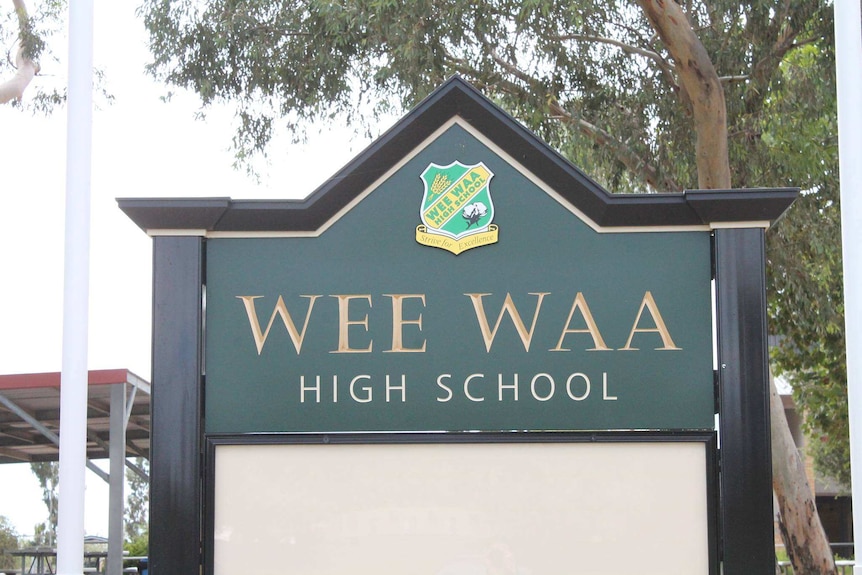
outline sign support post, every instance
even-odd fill
[[[153,362],[150,505],[151,509],[149,570],[156,574],[198,573],[200,567],[201,521],[200,489],[202,378],[202,328],[203,240],[198,237],[161,237],[154,240]]]
[[[722,508],[721,517],[724,553],[723,562],[725,575],[774,572],[772,488],[767,351],[764,234],[762,229],[716,229],[715,240],[718,346],[718,377],[720,409],[720,462],[722,474],[721,489]]]

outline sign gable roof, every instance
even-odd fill
[[[655,228],[766,227],[781,216],[799,194],[797,189],[690,190],[680,194],[611,194],[457,75],[446,82],[304,200],[233,200],[229,198],[127,198],[118,200],[120,208],[140,227],[152,235],[198,234],[296,233],[309,236],[318,233],[401,164],[444,127],[455,121],[492,146],[519,168],[540,180],[565,205],[598,231],[629,231],[633,228]]]

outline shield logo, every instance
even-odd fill
[[[498,227],[492,223],[494,216],[494,206],[490,192],[489,184],[494,174],[482,163],[466,165],[456,161],[446,166],[430,163],[420,176],[425,188],[420,208],[420,218],[423,223],[416,228],[416,241],[422,244],[447,250],[457,255],[468,249],[497,242]]]

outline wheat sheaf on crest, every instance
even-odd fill
[[[430,191],[432,196],[436,195],[441,193],[448,188],[451,182],[447,175],[441,173],[437,173],[431,185]]]

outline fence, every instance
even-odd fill
[[[840,575],[853,575],[853,569],[855,564],[855,560],[836,560],[837,573]],[[789,561],[778,561],[779,572],[783,575],[793,575],[793,570]]]

